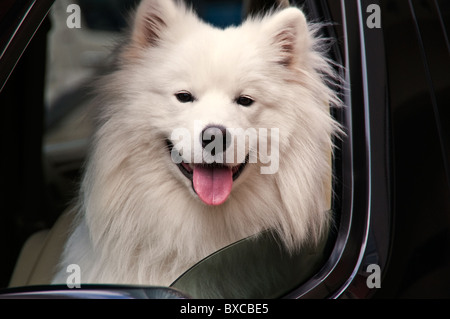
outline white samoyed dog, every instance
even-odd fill
[[[327,84],[334,75],[333,69],[324,52],[324,40],[317,37],[317,27],[308,24],[301,10],[293,7],[272,11],[264,16],[249,18],[241,26],[218,29],[200,20],[193,11],[175,0],[143,0],[135,12],[129,39],[119,48],[115,70],[101,80],[96,101],[96,129],[80,190],[74,227],[66,245],[54,283],[66,283],[66,267],[71,264],[80,265],[82,283],[100,283],[168,285],[195,263],[226,245],[268,229],[276,232],[290,251],[298,249],[306,242],[317,242],[329,228],[330,220],[329,210],[331,177],[330,156],[339,127],[329,114],[330,105],[340,104],[336,94]],[[245,144],[237,143],[243,134]]]

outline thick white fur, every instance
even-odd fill
[[[129,42],[119,52],[117,69],[101,81],[96,107],[99,112],[98,125],[83,180],[76,209],[77,217],[73,232],[66,245],[59,272],[53,282],[65,283],[67,277],[66,268],[68,264],[80,264],[82,282],[168,285],[197,261],[226,245],[265,229],[272,229],[279,233],[285,244],[291,250],[298,249],[306,241],[317,241],[329,227],[330,165],[329,157],[332,151],[332,136],[339,130],[329,113],[329,105],[340,103],[326,84],[325,77],[333,76],[332,70],[322,51],[321,40],[315,37],[316,32],[299,9],[289,8],[273,12],[263,17],[249,19],[240,26],[220,30],[200,21],[192,11],[172,0],[144,0],[137,10]],[[193,128],[193,121],[219,124],[233,128],[280,128],[279,171],[272,175],[260,175],[259,164],[249,164],[234,184],[229,199],[219,207],[209,207],[199,200],[192,190],[191,183],[171,161],[165,142],[175,128]],[[180,90],[192,91],[197,99],[195,103],[181,104],[173,95]],[[246,108],[235,104],[235,98],[242,94],[253,96],[255,104]]]

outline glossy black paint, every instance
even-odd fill
[[[368,30],[365,26],[365,4],[354,1],[341,1],[340,4],[328,7],[326,1],[306,1],[312,18],[324,21],[343,21],[336,31],[331,24],[325,31],[325,36],[339,38],[333,50],[334,59],[346,67],[341,71],[346,83],[341,92],[345,107],[337,112],[336,116],[345,127],[346,135],[341,142],[337,141],[335,168],[336,179],[335,184],[336,196],[334,206],[338,231],[334,248],[328,262],[319,274],[308,283],[292,293],[287,297],[317,298],[368,297],[373,291],[366,289],[367,264],[378,264],[383,270],[388,251],[386,245],[389,240],[389,193],[387,189],[389,183],[386,165],[386,157],[389,151],[386,147],[387,131],[378,129],[386,124],[385,117],[386,82],[384,69],[383,40],[381,30]],[[375,211],[377,214],[378,228],[370,227]]]
[[[33,0],[20,1],[8,0],[3,0],[0,6],[0,58],[1,62],[0,73],[0,92],[17,63],[25,49],[43,21],[47,14],[54,0],[43,0],[39,1]]]
[[[188,297],[175,289],[162,287],[148,287],[109,285],[85,285],[81,288],[77,288],[71,289],[66,286],[52,285],[54,286],[41,286],[21,288],[8,289],[4,291],[0,291],[0,298],[3,299],[187,299]]]
[[[390,156],[392,172],[392,216],[394,233],[390,243],[390,258],[382,288],[376,295],[384,298],[393,297],[450,298],[450,178],[449,174],[450,128],[450,48],[448,40],[450,21],[450,3],[446,1],[383,1],[382,5],[388,75],[389,97],[388,102],[391,125],[391,140],[392,150]]]

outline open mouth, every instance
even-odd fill
[[[248,154],[244,163],[232,167],[221,163],[203,164],[191,164],[183,162],[176,164],[185,177],[189,179],[192,183],[193,190],[205,204],[215,206],[223,204],[227,199],[231,192],[233,182],[241,175],[248,162]],[[171,141],[167,140],[169,152],[172,152],[173,146]]]

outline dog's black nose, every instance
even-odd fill
[[[226,150],[231,143],[231,138],[230,134],[226,128],[220,125],[210,125],[203,130],[201,134],[200,139],[201,144],[204,149],[213,142],[211,150],[211,155],[215,156],[217,151],[222,152]],[[222,149],[218,148],[220,144]]]

